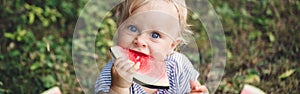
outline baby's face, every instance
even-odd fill
[[[152,56],[156,58],[163,59],[177,46],[177,43],[176,38],[178,37],[179,29],[180,31],[179,25],[179,21],[173,16],[171,16],[163,12],[154,10],[152,11],[139,12],[131,16],[126,20],[118,27],[118,31],[117,44],[122,47],[127,48],[147,54]]]

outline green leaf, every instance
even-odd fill
[[[4,35],[4,37],[11,39],[14,39],[15,38],[14,34],[5,32]]]
[[[251,31],[248,37],[249,40],[253,40],[259,37],[261,37],[262,33],[259,31],[253,31],[252,33]]]
[[[56,16],[52,15],[51,17],[50,15],[50,18],[52,22],[56,22],[57,21]]]
[[[228,59],[231,59],[233,57],[231,52],[228,50],[226,50],[226,55]]]
[[[295,69],[291,69],[281,74],[278,78],[279,79],[287,78],[288,77],[292,75],[296,70]]]
[[[17,41],[21,41],[22,39],[22,37],[21,36],[17,36]]]
[[[4,55],[0,54],[0,60],[4,59]]]
[[[22,31],[18,31],[18,35],[22,37],[27,33],[26,30],[20,30]]]
[[[199,18],[199,15],[197,13],[193,13],[195,14],[192,14],[192,19],[194,19],[194,20]]]
[[[30,9],[32,7],[27,3],[25,3],[24,6],[26,9]]]
[[[35,17],[34,13],[30,12],[29,15],[29,19],[28,23],[31,25],[34,21]]]
[[[9,51],[9,56],[13,57],[18,56],[21,54],[19,50],[14,50],[10,52]]]
[[[269,7],[266,12],[267,15],[272,15],[272,11]]]
[[[49,26],[50,22],[48,19],[43,19],[42,22],[43,26],[45,27]]]
[[[37,7],[35,6],[34,5],[33,10],[36,14],[42,14],[43,13],[43,9],[41,7]]]
[[[116,25],[115,21],[113,19],[109,18],[108,20],[107,18],[107,23],[111,25],[113,26],[111,27],[115,27]]]
[[[35,70],[41,66],[40,62],[35,62],[30,66],[30,70],[34,71]]]
[[[242,8],[241,11],[242,15],[246,16],[247,17],[251,16],[250,15],[245,8]]]
[[[44,86],[48,88],[54,86],[56,82],[56,81],[53,75],[49,75],[42,77],[41,81],[42,79]]]
[[[251,83],[260,82],[260,77],[258,75],[254,74],[249,74],[251,75],[247,75],[245,79],[246,84],[247,83]]]
[[[269,38],[270,41],[273,42],[275,41],[275,36],[270,32],[267,33],[267,34]]]

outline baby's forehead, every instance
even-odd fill
[[[133,15],[137,13],[148,11],[154,11],[152,10],[160,11],[164,13],[174,17],[177,18],[178,18],[178,12],[174,4],[175,3],[170,2],[172,1],[162,0],[149,0],[144,4],[141,5],[143,6],[140,6],[133,11],[132,13]]]

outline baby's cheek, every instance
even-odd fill
[[[157,59],[162,60],[164,60],[165,59],[167,55],[166,51],[165,51],[160,47],[155,47],[149,51],[151,52],[149,53],[152,53],[152,56]]]
[[[121,41],[117,43],[119,44],[118,45],[124,48],[129,48],[130,46],[130,44],[126,42],[122,41]]]
[[[118,40],[117,45],[120,46],[124,48],[128,48],[129,47],[129,43],[128,43],[125,41],[119,41]]]
[[[124,47],[128,47],[132,44],[133,40],[132,38],[128,37],[127,37],[123,35],[124,36],[120,36],[117,40],[117,44],[120,46]]]

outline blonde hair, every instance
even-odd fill
[[[183,44],[186,44],[187,42],[183,37],[187,34],[192,34],[191,30],[188,29],[187,20],[187,10],[185,0],[163,0],[161,1],[165,1],[169,3],[172,3],[176,9],[178,16],[180,27],[181,30],[179,34],[178,40],[181,40]],[[123,0],[123,2],[118,6],[117,11],[116,11],[118,16],[117,18],[117,22],[118,26],[122,24],[129,16],[131,16],[134,11],[140,7],[150,2],[155,0]]]

